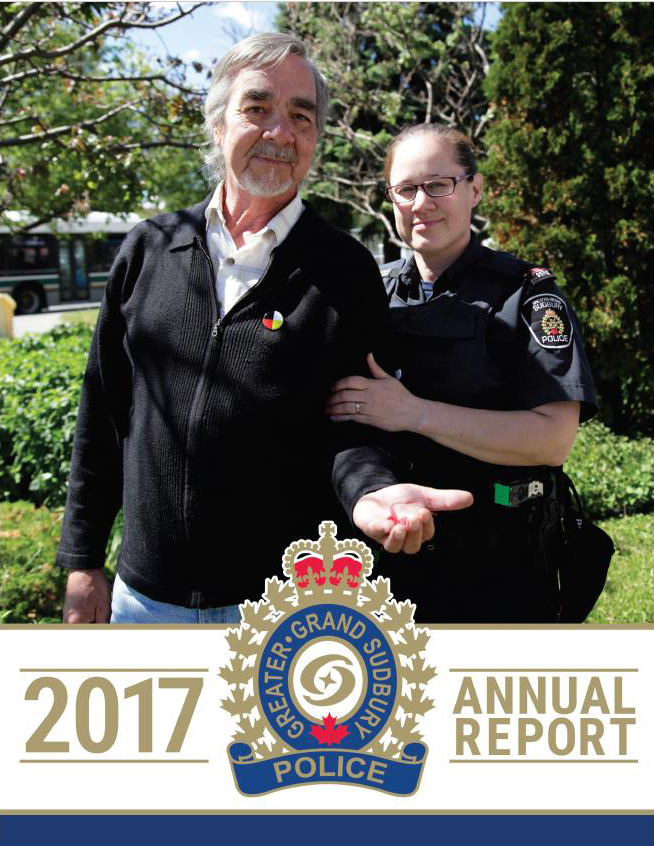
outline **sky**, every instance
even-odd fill
[[[274,21],[277,14],[277,2],[216,2],[199,9],[186,18],[154,32],[138,31],[131,39],[145,50],[151,51],[157,56],[174,55],[187,62],[200,62],[210,67],[213,60],[220,57],[237,41],[250,34],[275,30]],[[190,70],[189,79],[194,85],[203,86],[204,80]],[[170,6],[170,14],[174,13],[177,3],[159,2],[160,7]]]
[[[227,0],[227,2],[215,2],[194,12],[191,16],[155,32],[140,31],[131,39],[156,56],[175,55],[187,62],[199,62],[209,67],[213,60],[220,57],[237,41],[250,34],[274,30],[274,20],[278,11],[278,3],[274,0],[267,2],[238,2]],[[499,3],[487,2],[485,25],[493,29],[499,19]],[[191,84],[198,87],[204,87],[207,80],[190,70],[188,79]],[[172,15],[178,3],[172,2],[158,2],[159,7],[169,7]]]

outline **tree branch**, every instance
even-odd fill
[[[433,87],[429,79],[425,79],[425,85],[427,89],[427,105],[425,111],[425,117],[423,122],[426,124],[431,123],[431,117],[433,105]]]
[[[160,147],[187,149],[200,149],[205,142],[180,139],[180,140],[151,141],[143,142],[136,142],[129,144],[121,144],[111,145],[106,148],[109,151],[129,150],[138,149],[146,149]]]
[[[0,121],[0,128],[26,121],[38,121],[38,115],[25,115],[27,116],[16,117],[8,119],[4,121]]]
[[[123,18],[128,10],[124,7],[119,18],[112,18],[103,22],[83,36],[65,46],[55,50],[45,50],[37,46],[21,52],[0,56],[0,65],[6,64],[10,62],[18,61],[28,59],[34,56],[42,58],[55,58],[67,55],[71,53],[109,29],[117,28],[121,26]]]
[[[17,53],[0,56],[0,65],[6,64],[10,62],[28,59],[34,56],[46,59],[53,59],[68,55],[110,29],[117,29],[123,31],[133,28],[154,29],[166,26],[187,16],[196,9],[207,4],[205,2],[196,3],[187,10],[180,9],[179,13],[166,19],[148,22],[124,21],[128,11],[127,5],[122,9],[118,17],[113,17],[103,22],[76,40],[60,48],[53,50],[48,50],[36,47]]]
[[[313,186],[309,186],[309,190],[315,196],[330,200],[339,204],[349,206],[361,214],[365,217],[372,217],[379,220],[383,225],[387,232],[389,237],[389,241],[399,247],[405,246],[403,242],[397,238],[393,228],[388,219],[382,212],[376,209],[367,202],[360,203],[348,196],[344,198],[332,195]]]
[[[18,136],[13,138],[0,140],[0,148],[22,146],[29,144],[43,141],[70,132],[76,127],[87,129],[97,125],[124,110],[134,108],[134,103],[125,103],[111,110],[98,118],[45,130],[39,133],[32,133],[28,135]]]
[[[25,5],[12,21],[5,27],[0,35],[0,49],[2,49],[10,42],[14,35],[22,29],[33,15],[39,11],[42,4],[38,2],[33,2]]]
[[[200,91],[187,88],[170,80],[164,74],[127,76],[89,76],[71,73],[63,69],[52,66],[44,68],[34,68],[30,70],[8,76],[0,79],[0,85],[18,82],[30,77],[39,76],[57,76],[74,81],[98,83],[111,82],[151,82],[160,81],[184,93],[196,96],[204,96],[205,90]]]
[[[343,185],[352,186],[356,188],[372,187],[376,187],[378,183],[378,180],[354,180],[336,176],[325,174],[325,177],[338,183]]]
[[[200,2],[195,2],[189,9],[184,10],[179,3],[176,4],[179,10],[179,14],[163,20],[140,23],[131,23],[124,24],[122,28],[132,28],[151,29],[160,28],[168,25],[187,16],[199,8],[205,6],[212,5],[211,0],[203,0]]]
[[[480,58],[482,62],[483,71],[485,76],[487,76],[490,68],[490,64],[486,53],[481,46],[477,43],[473,44],[473,48]]]

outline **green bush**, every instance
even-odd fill
[[[572,452],[564,467],[583,499],[588,515],[595,519],[613,515],[641,512],[651,509],[654,498],[654,462],[653,443],[650,438],[632,439],[614,434],[600,422],[594,420],[581,426]]]
[[[90,344],[91,330],[87,325],[61,326],[39,336],[26,336],[20,340],[0,342],[0,492],[4,500],[28,499],[38,505],[60,506],[64,504],[74,430],[83,374]]]
[[[652,434],[653,376],[652,369],[654,220],[652,198],[654,157],[652,96],[654,41],[651,4],[636,2],[508,2],[493,38],[493,58],[485,85],[493,116],[484,140],[489,154],[481,165],[486,183],[481,211],[491,222],[491,235],[500,248],[552,270],[578,315],[601,404],[602,419],[621,434]]]
[[[64,505],[74,429],[82,379],[91,336],[90,327],[78,325],[57,327],[50,332],[13,341],[0,341],[0,493],[4,500],[28,500],[37,505],[60,506]],[[651,438],[633,440],[614,434],[597,420],[581,425],[576,443],[566,467],[593,518],[641,512],[651,507],[654,496],[654,458]]]
[[[61,531],[63,509],[48,510],[44,507],[36,507],[30,502],[15,502],[2,504],[2,516],[0,572],[0,623],[40,623],[61,622],[67,572],[54,564]],[[107,575],[111,581],[115,573],[116,560],[122,529],[122,520],[119,514],[107,546]]]

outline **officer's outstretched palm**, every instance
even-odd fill
[[[441,490],[413,484],[397,484],[365,495],[358,500],[353,512],[354,523],[368,536],[382,545],[387,552],[417,553],[423,543],[434,536],[434,513],[445,510],[458,510],[470,506],[474,500],[471,493],[459,490]]]

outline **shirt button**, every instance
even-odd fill
[[[406,462],[407,468],[410,472],[411,471],[414,469],[414,463],[410,460],[409,460]]]
[[[234,263],[234,258],[230,257],[228,257],[224,260],[226,265],[233,265]]]
[[[435,545],[433,544],[428,544],[427,546],[427,550],[430,551],[434,551],[435,547]]]

